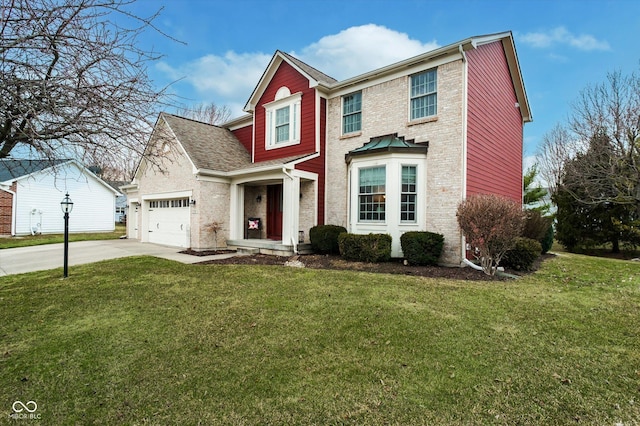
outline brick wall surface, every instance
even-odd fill
[[[423,229],[445,235],[445,247],[441,260],[443,264],[459,265],[461,258],[461,236],[455,215],[457,207],[463,196],[463,62],[459,60],[438,66],[438,77],[437,119],[419,124],[409,123],[409,76],[403,76],[362,90],[362,132],[354,137],[341,137],[341,97],[331,98],[328,103],[327,148],[327,188],[326,223],[348,227],[347,208],[348,192],[346,153],[366,143],[373,137],[393,133],[397,133],[409,140],[414,138],[416,143],[429,141],[426,176],[426,219]]]
[[[13,199],[13,195],[8,192],[0,190],[0,235],[11,235],[12,229],[12,219]],[[11,186],[10,190],[14,192],[16,191],[16,186],[15,181]]]

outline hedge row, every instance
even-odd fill
[[[310,229],[310,238],[312,247],[315,252],[325,254],[340,254],[346,259],[350,260],[368,262],[379,262],[388,261],[391,257],[391,236],[386,234],[349,234],[344,227],[333,225],[319,225]],[[401,237],[400,242],[405,257],[410,264],[419,265],[435,265],[441,255],[444,243],[444,235],[428,232],[406,232]]]

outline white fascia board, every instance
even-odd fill
[[[150,200],[157,200],[173,198],[191,197],[193,190],[187,190],[185,191],[173,191],[156,193],[150,194],[146,194],[140,197],[143,201]]]
[[[231,120],[225,123],[220,126],[228,129],[232,131],[249,126],[253,123],[253,114],[249,113]]]
[[[201,170],[198,170],[198,172],[195,176],[197,181],[208,182],[223,183],[227,184],[230,183],[230,178],[226,177],[223,177],[208,175],[201,173],[200,174]]]
[[[433,68],[458,60],[462,60],[462,56],[459,51],[456,44],[456,49],[441,53],[432,57],[431,55],[421,59],[420,58],[407,61],[369,73],[363,75],[352,79],[346,80],[333,87],[328,97],[330,99],[365,89],[365,88],[380,84],[419,72]]]

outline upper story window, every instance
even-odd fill
[[[410,119],[413,120],[437,115],[437,69],[432,69],[427,71],[417,74],[411,76],[410,109]]]
[[[342,111],[342,133],[346,134],[360,131],[362,124],[361,116],[362,110],[362,92],[356,92],[342,97],[342,102],[343,106]]]
[[[266,136],[265,149],[272,149],[301,143],[300,142],[300,117],[301,93],[291,94],[288,88],[283,86],[277,92],[274,101],[264,105],[266,112],[266,125],[265,134]]]

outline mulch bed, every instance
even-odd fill
[[[206,256],[222,254],[234,253],[237,251],[233,250],[228,250],[224,249],[220,250],[206,250],[200,251],[189,249],[188,249],[178,252],[182,254],[187,254],[197,256],[202,256],[200,257]]]
[[[368,263],[347,261],[336,255],[303,255],[287,257],[259,254],[245,256],[237,256],[226,259],[212,260],[198,263],[201,264],[228,264],[251,265],[277,265],[284,266],[286,262],[298,260],[304,264],[306,268],[341,270],[352,270],[376,273],[384,273],[448,279],[494,281],[508,280],[511,278],[496,276],[492,277],[469,267],[460,268],[454,267],[426,266],[418,266],[404,265],[402,259],[379,263]],[[542,261],[555,255],[547,254],[540,257],[533,269],[538,268]],[[510,274],[522,276],[528,272],[506,270]]]

